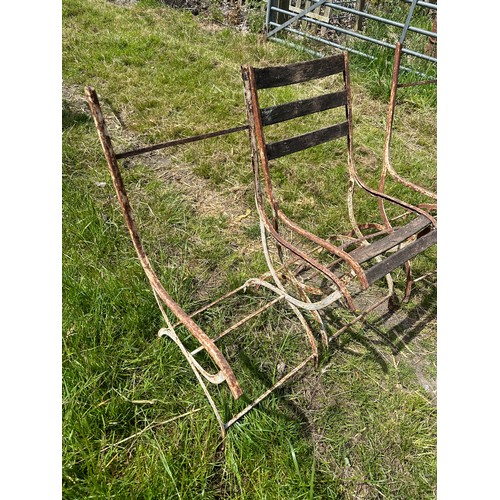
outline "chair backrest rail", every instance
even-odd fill
[[[259,68],[254,68],[256,89],[277,87],[304,82],[309,80],[323,78],[344,71],[344,55],[337,55],[315,60],[282,66]]]
[[[271,160],[315,146],[348,135],[349,131],[348,123],[346,122],[345,122],[304,134],[280,141],[274,142],[267,145],[266,149],[268,159]]]
[[[261,109],[262,123],[265,126],[312,114],[345,105],[347,101],[346,92],[341,91],[296,101],[275,106]]]

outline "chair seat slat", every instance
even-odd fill
[[[357,262],[362,263],[394,247],[414,235],[418,233],[430,225],[429,219],[422,215],[399,228],[395,228],[394,232],[383,238],[372,243],[368,246],[359,248],[349,253]]]
[[[433,245],[437,243],[437,230],[431,230],[431,231],[415,241],[409,244],[366,271],[365,275],[367,280],[370,285],[391,272],[398,267],[402,265]]]

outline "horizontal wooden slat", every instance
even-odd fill
[[[255,77],[255,81],[257,89],[276,87],[293,84],[324,77],[344,71],[344,56],[341,54],[314,60],[297,63],[284,66],[279,66],[260,68],[254,68]]]
[[[409,244],[366,271],[365,275],[369,284],[371,284],[388,274],[395,269],[433,245],[437,242],[437,230],[431,230],[431,231],[415,241]]]
[[[277,158],[309,148],[329,141],[340,137],[348,135],[348,125],[347,121],[342,123],[288,139],[268,144],[266,149],[268,158],[270,160]]]
[[[261,114],[263,126],[281,122],[288,120],[341,106],[346,104],[346,91],[341,91],[322,95],[307,99],[297,101],[262,109]]]
[[[421,215],[401,228],[395,228],[394,232],[381,239],[374,242],[368,246],[359,248],[349,253],[357,262],[362,263],[394,247],[405,240],[421,231],[426,227],[430,225],[430,220],[426,217]]]

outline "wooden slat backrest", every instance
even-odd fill
[[[268,159],[270,160],[303,150],[329,141],[340,137],[347,136],[349,131],[348,125],[347,121],[342,123],[335,125],[280,141],[275,142],[267,145],[266,149]]]
[[[253,84],[255,90],[280,87],[326,77],[346,71],[345,55],[341,54],[320,59],[287,65],[262,68],[250,68],[253,72]],[[255,104],[259,111],[261,127],[263,127],[343,106],[345,107],[347,120],[349,119],[349,113],[347,99],[347,92],[344,78],[344,88],[340,91],[328,93],[309,98],[265,108],[260,108],[257,97],[255,97]],[[271,143],[266,142],[261,130],[264,147],[262,151],[268,161],[315,146],[341,137],[345,137],[349,135],[348,121],[344,121],[341,123],[300,135]]]

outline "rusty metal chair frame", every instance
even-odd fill
[[[258,287],[270,276],[264,275],[255,280],[249,279],[244,284],[192,313],[188,314],[170,295],[160,281],[149,260],[142,243],[118,164],[118,160],[165,148],[170,146],[183,144],[244,130],[249,127],[243,126],[167,142],[116,154],[105,121],[96,91],[91,87],[86,87],[85,92],[121,209],[134,247],[142,267],[148,279],[166,325],[158,333],[159,337],[167,336],[176,344],[192,369],[214,413],[220,428],[222,438],[224,439],[228,428],[236,422],[276,389],[284,384],[310,362],[317,365],[318,351],[313,334],[307,322],[300,311],[293,303],[286,301],[297,317],[304,331],[306,339],[312,351],[297,365],[225,423],[204,381],[214,384],[226,383],[234,399],[238,399],[242,394],[242,389],[228,361],[216,344],[218,340],[233,332],[250,320],[280,301],[287,298],[281,291],[275,298],[255,310],[212,338],[205,333],[195,320],[196,316],[240,292],[244,293],[247,287]],[[199,343],[199,347],[190,352],[176,333],[176,329],[182,324]],[[196,359],[195,355],[204,350],[218,367],[218,372],[213,374],[204,369]],[[164,308],[168,308],[179,321],[173,325]]]
[[[241,66],[248,124],[220,131],[170,141],[116,154],[96,92],[91,86],[84,89],[117,196],[132,242],[142,267],[148,279],[166,325],[157,335],[169,337],[181,351],[199,382],[219,425],[223,439],[227,429],[273,392],[310,363],[318,365],[318,342],[302,311],[309,313],[318,323],[323,347],[355,323],[364,319],[367,314],[394,295],[391,272],[401,265],[406,266],[407,278],[405,296],[409,294],[411,279],[409,260],[436,243],[436,221],[428,211],[385,194],[382,180],[378,191],[371,188],[361,179],[355,167],[353,151],[353,131],[348,57],[346,52],[336,56],[284,66],[257,68],[247,65]],[[118,164],[118,160],[170,147],[245,130],[249,131],[254,182],[254,196],[260,224],[262,246],[269,272],[257,278],[250,278],[244,284],[194,312],[189,314],[174,300],[161,283],[150,262],[142,243]],[[302,228],[282,211],[274,194],[270,160],[335,139],[344,137],[347,141],[347,167],[349,175],[347,198],[348,210],[352,231],[342,236],[344,243],[339,246]],[[280,301],[285,302],[299,320],[310,350],[297,365],[225,423],[205,382],[217,385],[226,383],[234,399],[238,399],[243,392],[232,368],[216,342]],[[252,287],[263,287],[276,294],[274,298],[211,338],[205,332],[196,321],[197,316],[227,299]],[[262,109],[259,105],[258,94],[259,89],[303,82],[337,73],[343,73],[343,88],[339,91],[308,99]],[[268,144],[264,135],[264,126],[341,106],[345,108],[346,121],[308,134]],[[353,198],[356,186],[377,199],[383,223],[358,224],[354,215]],[[342,301],[348,309],[356,313],[355,317],[329,337],[319,311]],[[389,294],[359,312],[354,301],[354,294],[366,289],[385,276]],[[404,226],[394,227],[385,215],[384,201],[395,204],[416,216]],[[281,234],[280,225],[317,246],[312,252],[300,249]],[[328,281],[328,293],[319,300],[311,301],[311,295],[318,295],[318,289],[308,284],[307,280],[316,276]],[[200,345],[192,351],[188,350],[175,331],[182,325]],[[219,369],[218,373],[208,373],[194,357],[204,350]],[[319,263],[313,252],[326,250],[335,260],[328,266]],[[268,242],[268,237],[277,244],[279,264],[274,265]],[[178,320],[173,325],[166,312],[167,308]],[[389,171],[389,162],[384,161],[382,176]],[[293,257],[288,260],[284,258],[285,250]],[[271,217],[266,213],[266,202],[271,211]],[[366,269],[367,262],[376,263]]]
[[[420,85],[436,84],[438,80],[432,79],[420,80],[408,83],[399,83],[399,78],[401,66],[401,59],[403,47],[416,4],[418,0],[413,0],[399,40],[395,45],[393,67],[390,94],[383,153],[383,163],[378,188],[384,193],[387,175],[391,176],[392,179],[412,190],[430,198],[432,202],[420,203],[418,207],[425,210],[430,214],[435,214],[437,210],[437,193],[430,190],[425,187],[415,183],[400,175],[395,169],[392,163],[391,156],[391,141],[393,133],[395,112],[397,99],[397,92],[399,88],[405,88]],[[404,300],[408,300],[410,295],[412,283],[411,272],[411,263],[409,260],[405,265],[407,276],[407,282]],[[387,215],[383,199],[379,199],[379,209],[381,217],[386,228],[390,228],[391,224]],[[436,24],[435,22],[433,29],[435,31]]]
[[[390,151],[396,105],[397,94],[398,88],[404,88],[421,85],[437,84],[437,79],[429,79],[416,81],[408,83],[399,83],[399,79],[403,47],[416,4],[418,0],[412,0],[411,6],[400,37],[395,47],[391,86],[384,145],[384,151],[382,171],[379,186],[379,191],[384,191],[386,176],[388,174],[398,182],[409,188],[434,200],[437,202],[437,193],[430,190],[405,178],[396,172],[392,164]],[[432,212],[437,209],[437,204],[433,202],[419,205],[420,207]],[[385,224],[390,225],[384,209],[382,200],[380,206],[380,212]],[[434,23],[434,32],[437,23]]]
[[[284,66],[257,68],[247,65],[241,66],[249,129],[256,205],[260,220],[262,245],[274,284],[262,283],[277,293],[285,291],[287,282],[296,291],[292,304],[309,311],[313,311],[322,331],[322,339],[325,347],[337,334],[327,337],[318,311],[342,299],[352,312],[357,310],[351,293],[365,290],[381,278],[386,277],[390,290],[384,300],[389,300],[394,296],[390,273],[403,264],[407,269],[405,295],[409,294],[411,279],[409,261],[437,241],[437,224],[435,218],[423,209],[369,187],[360,177],[355,166],[353,150],[353,128],[348,53],[338,55]],[[347,202],[352,231],[345,245],[338,246],[308,231],[292,220],[281,210],[275,194],[270,161],[341,137],[347,137],[347,167],[349,175]],[[260,107],[258,94],[260,90],[305,82],[330,76],[339,73],[343,74],[343,88],[339,91],[267,108]],[[297,136],[270,143],[266,142],[264,127],[342,106],[345,110],[346,121],[334,125]],[[385,214],[382,203],[387,202],[397,205],[416,217],[404,226],[394,228],[386,217],[383,224],[373,223],[366,225],[358,224],[354,214],[353,197],[355,186],[377,199],[381,213]],[[277,245],[279,265],[287,268],[282,256],[287,251],[306,268],[312,269],[316,275],[322,275],[330,284],[330,292],[326,297],[315,302],[310,300],[305,283],[299,281],[300,272],[278,273],[271,259],[268,243],[268,237]],[[329,252],[335,260],[329,265],[323,265],[309,252],[295,245],[280,232],[280,226]],[[335,271],[339,262],[348,266],[348,271]],[[373,259],[376,263],[365,270],[361,265]],[[363,229],[378,230],[368,235],[363,234]],[[354,321],[363,318],[367,311],[363,311]],[[392,251],[391,256],[381,257],[387,251]],[[287,292],[287,300],[291,301],[291,292]],[[266,203],[269,208],[270,216],[266,211]]]
[[[388,174],[398,182],[409,188],[434,200],[434,202],[430,203],[420,204],[419,206],[429,211],[437,210],[437,193],[432,191],[427,188],[413,182],[400,175],[395,169],[392,164],[390,151],[392,138],[397,95],[397,89],[412,86],[434,84],[438,82],[435,79],[399,84],[400,63],[402,51],[402,40],[396,43],[389,105],[387,119],[386,132],[384,144],[384,151],[382,172],[380,177],[379,190],[383,192],[385,185],[385,181]],[[389,223],[382,203],[381,206],[381,213],[385,223]]]

